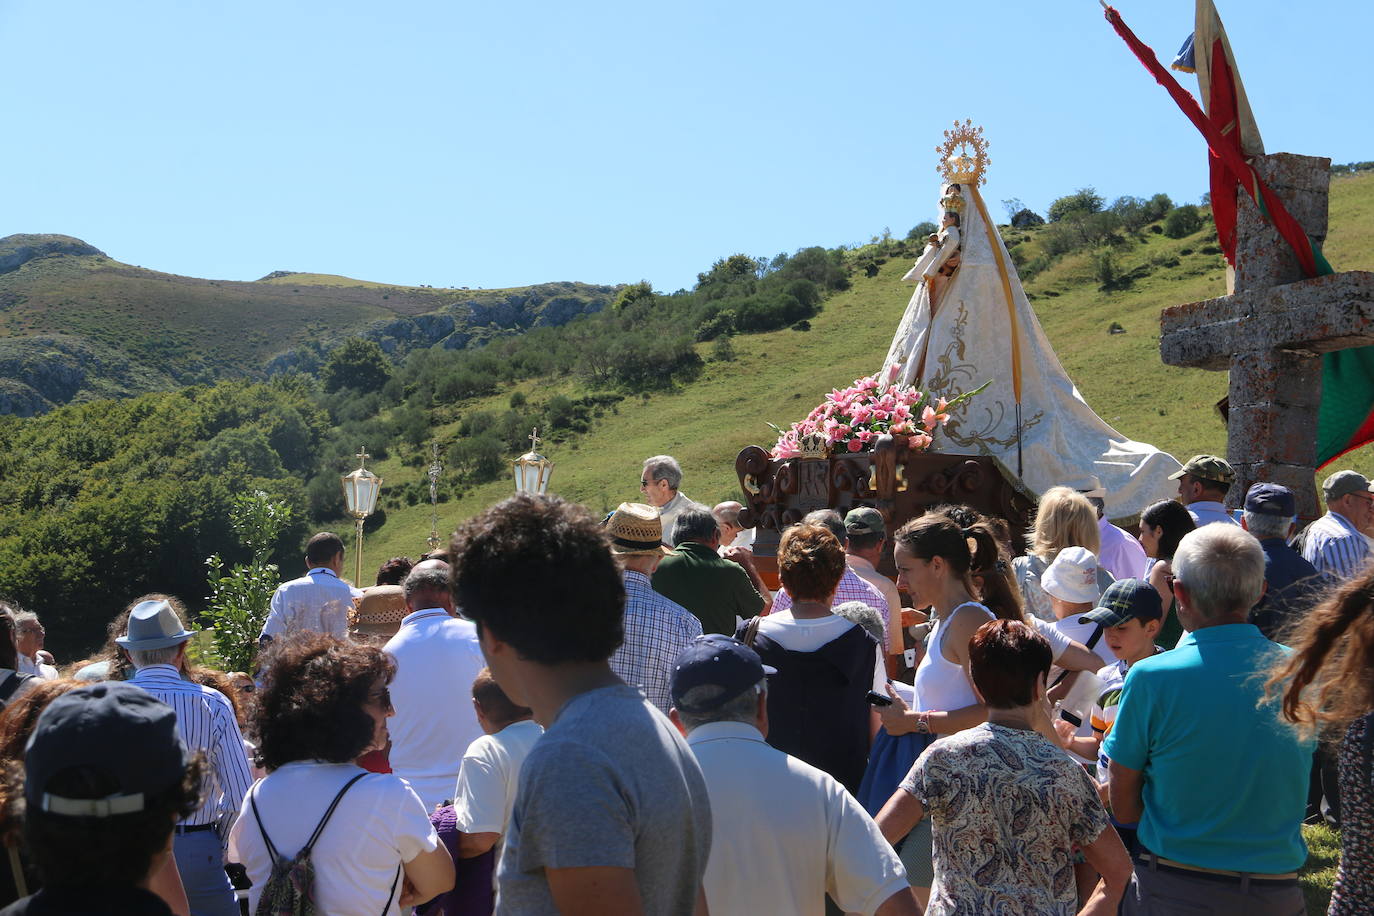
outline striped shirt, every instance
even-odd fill
[[[225,839],[252,780],[241,733],[231,704],[225,696],[212,688],[196,684],[182,678],[176,668],[170,665],[158,664],[138,669],[129,681],[171,707],[176,712],[178,729],[189,753],[204,752],[208,763],[205,800],[200,808],[180,823],[187,826],[215,823],[221,839]]]
[[[310,568],[305,576],[284,583],[277,588],[270,602],[270,610],[261,635],[267,637],[303,631],[319,632],[342,639],[348,637],[348,612],[352,609],[355,598],[361,597],[362,593],[342,580],[330,569],[323,567]]]
[[[1302,556],[1316,567],[1319,574],[1329,582],[1340,581],[1352,578],[1360,571],[1369,557],[1369,544],[1362,533],[1348,520],[1337,512],[1329,512],[1312,522],[1303,534]]]
[[[629,685],[641,689],[649,701],[666,715],[672,706],[669,684],[677,657],[690,642],[703,633],[700,621],[685,608],[654,591],[648,576],[635,570],[625,570],[623,575],[626,594],[623,642],[610,659],[611,669]]]
[[[876,587],[862,578],[847,565],[832,602],[832,607],[851,601],[857,601],[876,609],[884,626],[884,633],[887,634],[890,610],[888,601]],[[793,600],[785,588],[778,593],[770,611],[770,615],[792,608]]]

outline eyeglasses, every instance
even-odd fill
[[[1165,578],[1167,588],[1172,594],[1175,590],[1175,585],[1178,581],[1177,577],[1172,574],[1167,574]]]
[[[388,711],[393,709],[390,692],[388,688],[384,687],[376,691],[368,694],[368,701],[376,704],[381,708]]]
[[[647,488],[651,485],[651,481],[641,478],[640,485],[641,489]]]

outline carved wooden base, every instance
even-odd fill
[[[889,576],[896,576],[891,559],[891,534],[909,520],[940,504],[965,504],[986,515],[1004,519],[1010,527],[1014,547],[1019,551],[1031,522],[1034,503],[1007,480],[990,457],[910,452],[903,437],[883,437],[872,452],[838,454],[825,458],[771,459],[767,450],[751,445],[738,454],[735,466],[745,498],[740,524],[757,529],[754,550],[759,570],[772,587],[776,588],[776,548],[782,531],[815,509],[832,508],[843,514],[859,506],[877,507],[886,521],[889,537],[879,569]]]

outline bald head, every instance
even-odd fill
[[[439,607],[454,612],[450,589],[451,569],[448,563],[440,560],[425,560],[416,565],[407,576],[402,584],[403,593],[408,607],[411,611]]]

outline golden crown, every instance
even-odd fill
[[[950,187],[946,194],[942,197],[940,202],[942,209],[946,212],[962,213],[965,206],[965,201],[960,192],[953,187]]]
[[[946,141],[935,148],[940,157],[937,169],[947,182],[977,186],[982,183],[985,171],[991,160],[987,153],[988,142],[983,135],[983,126],[972,126],[971,118],[962,123],[955,121],[953,128],[943,132]]]

